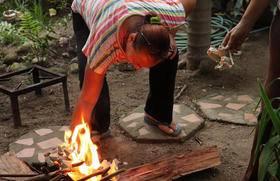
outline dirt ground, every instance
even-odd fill
[[[116,158],[121,161],[128,163],[128,168],[158,160],[170,156],[176,155],[204,147],[208,146],[217,145],[218,147],[222,164],[214,169],[210,169],[183,177],[178,180],[211,181],[235,181],[241,179],[246,169],[248,163],[253,137],[253,131],[254,127],[231,124],[212,121],[207,120],[204,127],[193,136],[199,137],[204,144],[200,145],[192,137],[183,143],[156,143],[138,143],[134,141],[124,133],[118,125],[118,121],[121,116],[128,113],[140,105],[145,103],[148,90],[148,70],[142,69],[136,71],[120,72],[116,66],[112,66],[109,70],[107,77],[109,84],[111,99],[111,117],[112,137],[102,141],[100,147],[100,152],[103,158],[109,160]],[[204,116],[197,107],[195,103],[196,99],[214,93],[220,93],[230,91],[258,94],[257,77],[264,81],[268,59],[268,32],[262,32],[250,36],[248,40],[243,45],[242,55],[235,58],[235,65],[231,70],[227,70],[220,72],[215,71],[211,68],[209,72],[192,76],[190,76],[190,72],[183,69],[178,70],[175,95],[186,85],[186,89],[176,101],[178,103],[187,105],[196,110],[201,116]],[[46,127],[50,125],[68,125],[71,120],[71,116],[74,109],[79,92],[78,74],[68,74],[68,87],[71,109],[70,113],[65,111],[62,88],[62,85],[55,85],[43,89],[43,95],[38,97],[33,93],[26,94],[19,97],[19,102],[22,122],[23,126],[17,129],[13,129],[13,120],[9,97],[1,93],[0,96],[0,154],[7,152],[9,143],[13,142],[21,136],[34,129]],[[52,60],[57,66],[67,69],[73,57],[65,58],[58,57]],[[63,53],[67,47],[56,49],[59,53]],[[65,36],[73,36],[72,31],[68,30]],[[70,45],[73,46],[73,39]],[[180,59],[184,58],[183,54]]]

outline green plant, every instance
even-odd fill
[[[1,21],[3,22],[0,22],[0,43],[7,44],[14,44],[12,43],[18,44],[18,45],[23,43],[24,42],[24,38],[20,36],[19,31],[11,24],[5,21]]]
[[[58,10],[63,10],[67,9],[68,1],[69,0],[49,0],[49,2],[51,5],[52,6],[56,8]]]
[[[279,97],[274,99],[270,100],[267,95],[265,89],[262,85],[260,80],[258,80],[259,88],[260,86],[261,98],[264,104],[263,111],[261,117],[259,121],[259,130],[257,138],[257,143],[255,151],[255,157],[254,162],[259,161],[258,176],[258,181],[266,181],[270,180],[279,181],[280,179],[280,108],[272,108],[272,101],[279,99]],[[268,141],[263,145],[261,145],[261,141],[269,121],[271,121],[273,126]],[[257,156],[260,152],[259,160],[257,160]],[[280,79],[276,79],[279,81]],[[262,151],[261,149],[262,146]]]
[[[37,20],[40,22],[44,22],[44,16],[42,7],[37,0],[33,0],[33,7],[32,16]]]
[[[14,1],[15,9],[17,9],[18,11],[22,11],[22,12],[26,9],[27,5],[27,0],[14,0],[13,3]]]
[[[2,13],[5,10],[9,10],[7,9],[13,10],[17,10],[22,12],[26,11],[24,10],[29,6],[31,6],[30,0],[6,0],[2,5],[1,3],[0,9]]]
[[[32,53],[39,59],[49,51],[53,52],[49,47],[49,41],[54,40],[56,39],[50,35],[50,33],[51,29],[49,29],[43,34],[45,35],[40,35],[42,34],[41,32],[43,29],[42,25],[36,20],[35,20],[31,14],[27,13],[22,17],[22,20],[20,25],[21,35],[27,39],[31,40],[33,42],[32,47]]]
[[[43,25],[41,26],[47,26],[49,22],[49,17],[45,15],[48,13],[44,12],[44,11],[42,6],[40,2],[41,1],[35,0],[33,0],[32,6],[29,9],[29,13],[32,15],[33,19],[37,20],[38,22],[39,23]]]
[[[70,22],[72,18],[72,14],[70,13],[68,13],[68,14],[64,16],[55,22],[57,25],[62,25],[63,26],[65,30],[69,28],[68,25],[69,27],[69,20]]]

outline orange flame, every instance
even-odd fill
[[[69,150],[74,151],[68,157],[72,160],[72,164],[81,162],[85,161],[83,162],[85,163],[78,167],[79,172],[72,172],[67,174],[74,180],[74,181],[82,178],[90,174],[96,170],[100,167],[100,163],[96,145],[92,142],[90,133],[90,129],[88,125],[84,122],[84,118],[82,115],[82,123],[76,126],[73,132],[73,134],[71,130],[66,130],[64,136],[65,142],[60,146],[64,147]],[[96,181],[102,178],[100,177],[102,176],[98,176],[90,179],[92,181]]]

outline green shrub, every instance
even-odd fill
[[[67,9],[68,5],[68,1],[66,0],[49,0],[50,5],[54,8],[58,10],[63,10]]]
[[[28,4],[28,0],[13,0],[12,3],[13,1],[16,10],[24,12],[23,11],[27,8]]]
[[[280,108],[272,108],[272,101],[276,100],[276,99],[280,100],[280,96],[271,100],[270,101],[263,86],[262,85],[260,80],[257,81],[259,85],[261,94],[261,98],[264,103],[264,106],[260,121],[259,122],[259,130],[257,140],[257,145],[255,151],[255,157],[254,162],[259,161],[258,176],[258,181],[280,181]],[[267,127],[269,121],[272,121],[272,130],[269,138],[267,142],[261,145],[261,140],[264,135],[264,132]],[[260,155],[259,160],[256,160],[259,153],[260,151]],[[280,79],[276,80],[280,81]]]
[[[9,10],[7,9],[13,10],[17,10],[23,12],[30,6],[32,5],[31,1],[29,0],[7,0],[2,4],[0,6],[0,11],[3,12],[5,10]]]
[[[43,29],[42,25],[36,20],[35,20],[31,14],[27,13],[22,17],[22,20],[20,25],[21,35],[27,39],[28,39],[33,42],[32,47],[32,53],[39,59],[42,57],[51,50],[49,47],[49,41],[54,40],[56,39],[49,35],[51,30],[52,29],[47,29],[45,34],[43,36],[42,33],[41,33]]]
[[[3,22],[0,22],[0,43],[6,44],[18,44],[18,45],[23,43],[24,42],[24,38],[20,36],[19,31],[11,24],[5,21],[1,21]]]
[[[43,24],[47,24],[48,19],[46,17],[48,16],[44,16],[44,13],[41,5],[37,0],[33,0],[33,8],[30,12],[32,15],[34,19]]]

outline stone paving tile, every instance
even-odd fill
[[[221,112],[219,113],[218,114],[219,117],[228,118],[232,117],[232,114],[224,113]]]
[[[57,147],[59,144],[63,142],[64,138],[64,131],[69,127],[65,126],[49,126],[51,127],[34,130],[22,136],[16,141],[10,144],[9,147],[10,150],[14,150],[17,156],[21,159],[29,163],[38,162],[43,162],[45,161],[44,154],[48,152],[52,151],[52,149]]]
[[[181,108],[180,105],[175,104],[173,107],[173,111],[177,113],[180,113],[181,112]]]
[[[14,143],[25,145],[29,145],[29,146],[33,144],[34,142],[33,138],[27,138],[25,139],[18,140]]]
[[[44,128],[42,129],[35,130],[35,131],[38,135],[43,136],[49,134],[53,132],[53,130]]]
[[[60,139],[56,137],[49,139],[38,143],[36,144],[40,147],[38,148],[45,149],[54,148],[58,146],[62,143],[64,142]]]
[[[237,100],[241,102],[243,101],[248,102],[253,102],[254,100],[248,95],[241,95],[239,96],[238,96]]]
[[[144,127],[140,129],[139,128],[138,134],[139,132],[139,136],[143,136],[149,134],[149,131]]]
[[[140,106],[131,112],[127,115],[120,118],[119,123],[122,129],[126,131],[133,139],[137,141],[150,142],[172,142],[176,141],[181,142],[188,138],[204,125],[204,120],[197,115],[194,111],[184,105],[175,104],[173,110],[173,115],[174,121],[180,125],[183,131],[177,137],[173,137],[168,135],[164,133],[155,126],[149,125],[145,123],[143,119],[144,115],[144,105]]]
[[[211,103],[201,102],[198,104],[200,105],[202,109],[211,109],[223,107],[221,106],[223,105]]]
[[[26,158],[33,157],[34,156],[35,148],[24,148],[24,149],[20,151],[15,155],[19,158]]]
[[[201,121],[201,117],[200,119],[196,114],[192,113],[192,114],[187,115],[181,118],[187,121],[188,122],[194,123],[197,122]]]
[[[255,107],[256,107],[258,101],[258,97],[253,95],[250,95],[242,93],[232,93],[228,92],[230,93],[215,94],[207,96],[198,100],[197,103],[200,107],[204,114],[211,120],[216,120],[239,124],[254,125],[257,123],[257,117],[258,111],[259,109],[255,111]]]
[[[133,113],[123,119],[123,120],[121,121],[126,122],[140,118],[144,116],[144,113]]]
[[[235,111],[239,110],[245,106],[247,105],[245,104],[240,104],[232,103],[228,103],[225,107],[229,108],[230,109],[237,110]]]
[[[257,121],[257,119],[255,115],[251,113],[245,113],[244,115],[244,119],[250,122],[252,122],[256,123]]]

